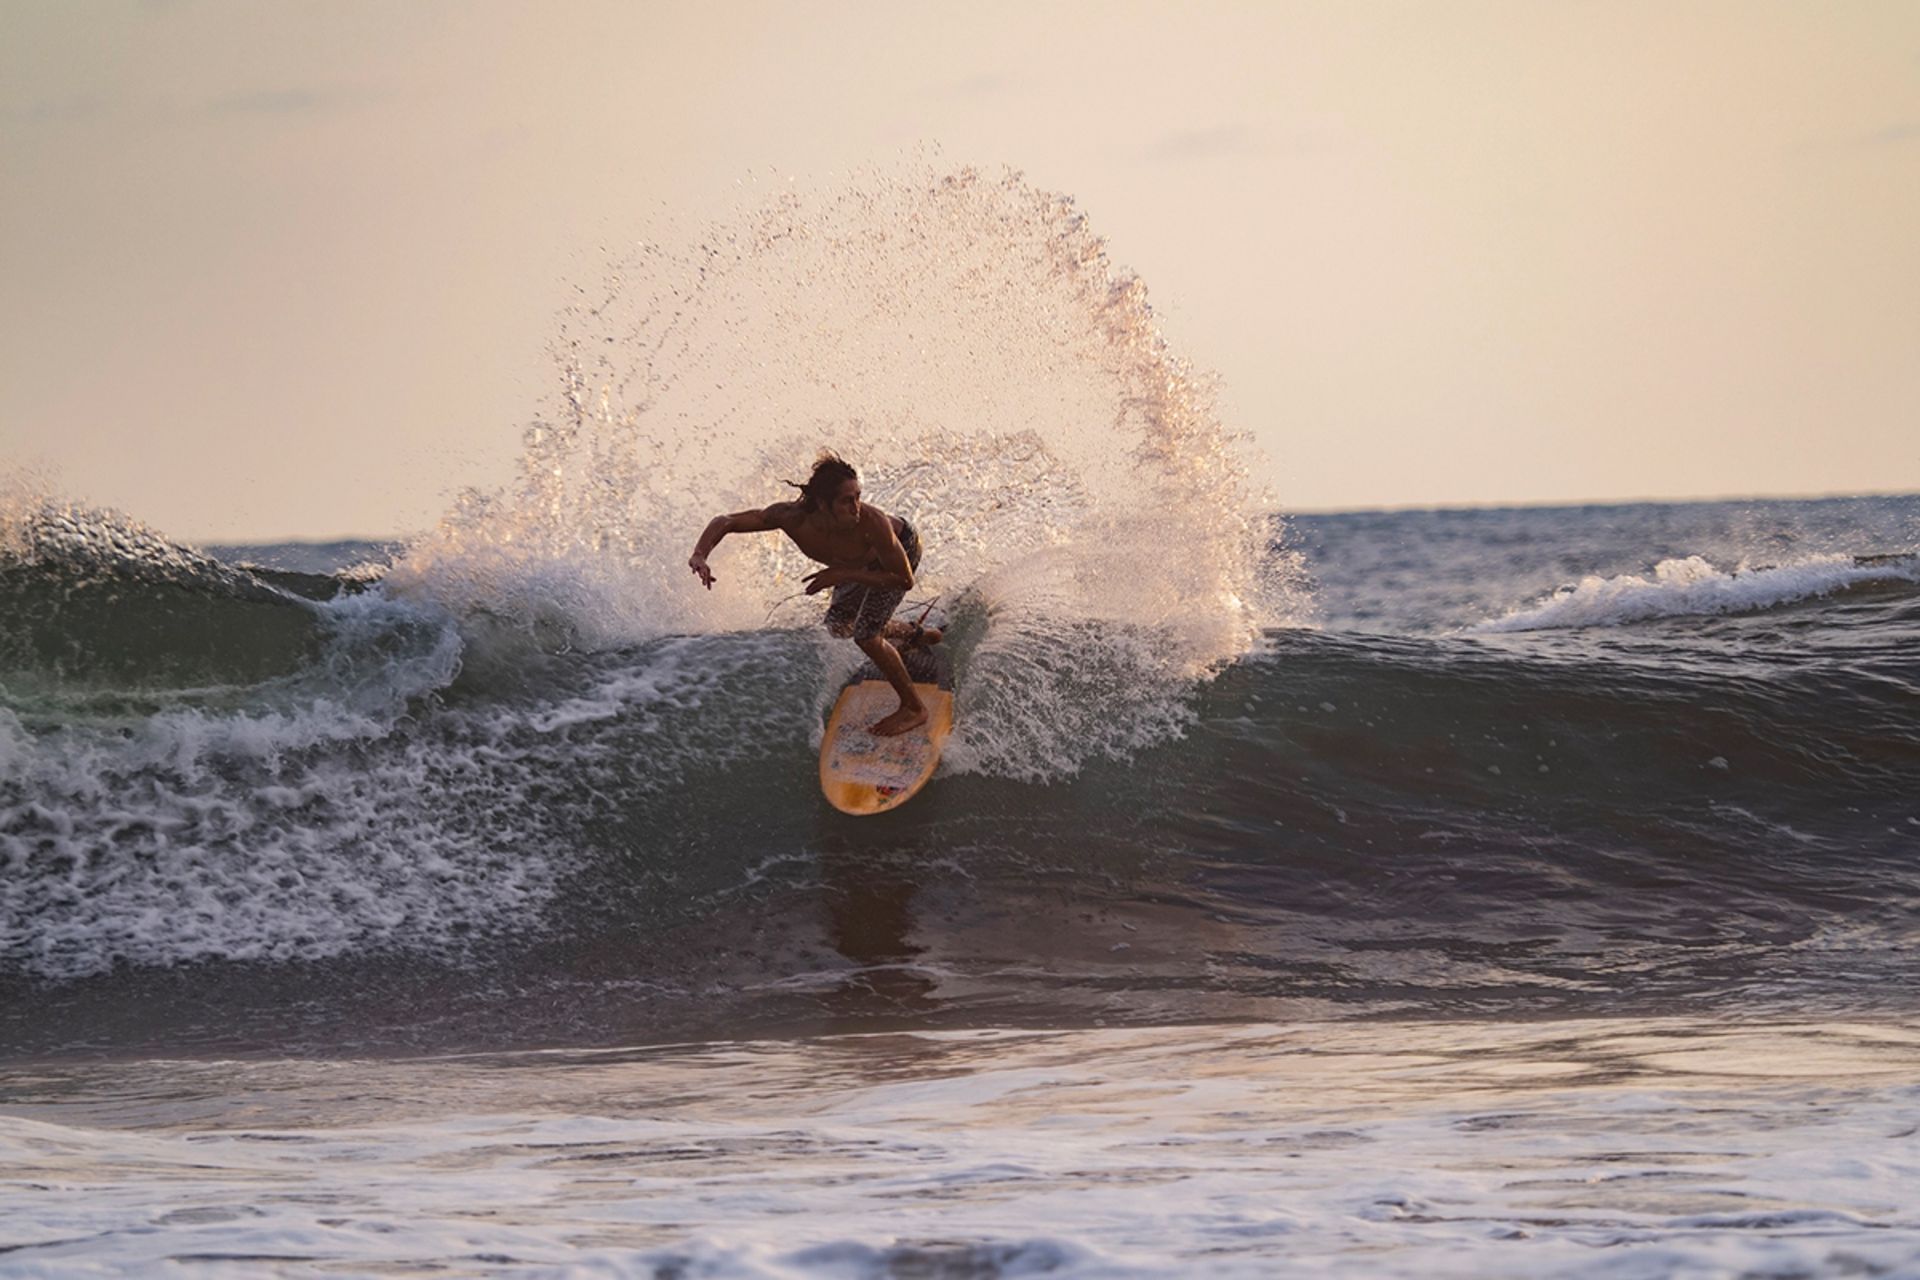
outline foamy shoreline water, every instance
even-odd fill
[[[378,1062],[299,1060],[18,1065],[0,1074],[0,1274],[406,1274],[773,1277],[922,1276],[1258,1276],[1295,1266],[1339,1276],[1915,1274],[1919,1270],[1920,1028],[1912,1024],[1762,1023],[1672,1018],[1508,1024],[1443,1022],[918,1033]]]

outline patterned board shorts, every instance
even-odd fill
[[[824,622],[829,632],[836,636],[865,640],[881,633],[904,598],[906,589],[892,589],[844,582],[834,588]],[[917,532],[904,518],[896,517],[898,536],[912,568],[918,570],[922,549]],[[882,567],[875,563],[870,568]]]

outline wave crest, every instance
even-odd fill
[[[1627,574],[1610,577],[1589,576],[1541,601],[1470,629],[1482,633],[1616,627],[1654,619],[1756,612],[1875,583],[1920,583],[1920,561],[1912,556],[1862,557],[1835,554],[1811,557],[1788,565],[1721,570],[1700,556],[1659,561],[1650,576]]]

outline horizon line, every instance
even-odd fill
[[[1816,493],[1782,494],[1740,494],[1682,497],[1637,497],[1597,499],[1558,499],[1414,503],[1324,507],[1279,507],[1281,516],[1317,516],[1471,511],[1583,509],[1581,508],[1747,502],[1810,502],[1909,497],[1920,498],[1920,490],[1845,490]],[[174,540],[184,545],[198,547],[223,547],[321,545],[337,543],[402,544],[412,540],[413,534],[393,534],[378,536],[347,535],[327,536],[315,535],[278,538],[249,538],[217,537]]]

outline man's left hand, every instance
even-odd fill
[[[839,584],[841,580],[839,576],[840,570],[835,567],[828,567],[807,576],[804,581],[806,594],[811,595]]]

